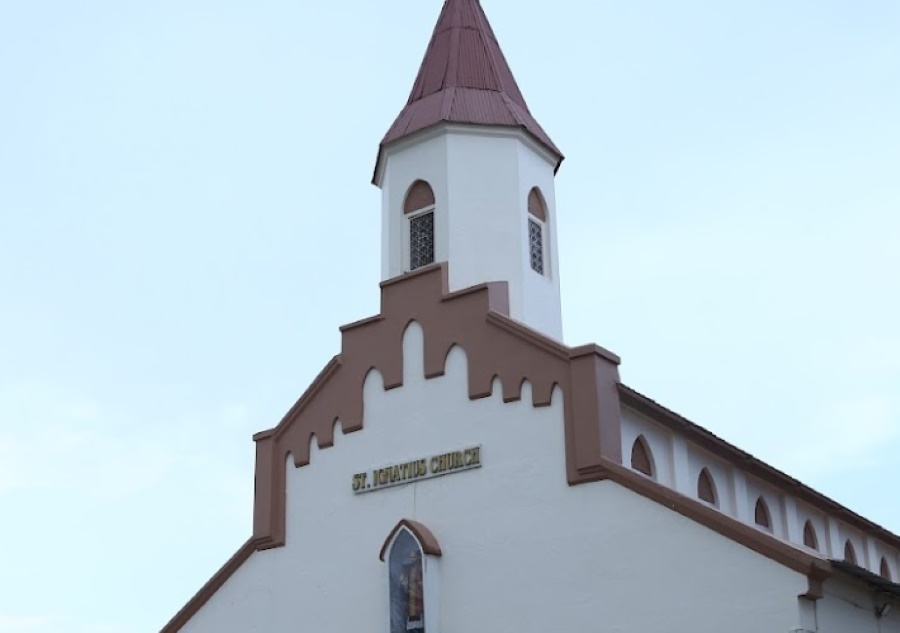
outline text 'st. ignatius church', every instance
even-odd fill
[[[689,632],[693,633],[900,632],[899,538],[621,383],[618,356],[596,345],[569,347],[562,340],[557,224],[567,213],[556,205],[555,177],[564,155],[532,114],[478,0],[446,0],[409,96],[379,147],[372,181],[382,192],[381,312],[342,328],[342,347],[276,427],[257,433],[253,534],[163,628],[163,633],[408,633]]]

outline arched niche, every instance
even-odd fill
[[[651,451],[643,435],[636,438],[632,446],[631,455],[631,468],[653,479],[655,472]]]
[[[815,529],[810,520],[806,520],[803,531],[803,542],[806,547],[814,550],[818,550],[818,538]]]
[[[845,561],[854,564],[858,564],[857,554],[853,545],[849,538],[845,543],[844,549],[844,553],[843,557]]]
[[[538,187],[533,187],[530,191],[528,197],[528,210],[529,214],[535,217],[543,222],[547,222],[547,207],[543,195]]]
[[[699,474],[697,484],[697,494],[698,498],[714,506],[718,507],[718,498],[715,483],[708,469],[704,467]]]
[[[425,210],[435,206],[435,198],[433,190],[429,184],[423,180],[416,180],[410,187],[404,200],[403,210],[405,215]]]
[[[755,505],[754,516],[755,524],[760,527],[768,530],[772,530],[771,515],[768,506],[764,498],[761,495],[757,500]]]

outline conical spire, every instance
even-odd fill
[[[385,146],[404,137],[441,122],[481,125],[522,127],[557,157],[557,168],[564,157],[531,114],[478,0],[446,0],[423,60],[407,104],[382,140],[379,158]]]

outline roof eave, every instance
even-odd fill
[[[376,161],[371,182],[377,187],[382,188],[387,151],[404,142],[416,142],[425,137],[451,129],[480,128],[514,130],[523,132],[527,139],[535,144],[553,160],[549,161],[554,164],[553,174],[557,174],[565,157],[555,146],[548,144],[524,125],[512,125],[465,123],[445,120],[441,120],[408,134],[403,135],[388,141],[383,140],[379,145]]]

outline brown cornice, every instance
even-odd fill
[[[868,520],[779,470],[765,463],[692,422],[627,386],[619,383],[619,392],[622,404],[684,436],[697,445],[758,479],[811,506],[827,516],[838,518],[849,525],[881,540],[887,545],[900,550],[900,537],[875,523]]]

